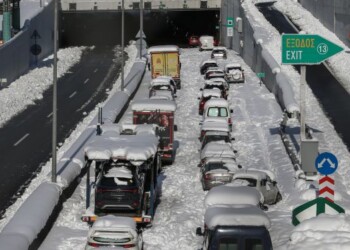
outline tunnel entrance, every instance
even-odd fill
[[[148,10],[144,12],[144,31],[148,45],[176,44],[182,47],[187,46],[188,37],[192,35],[211,35],[217,38],[219,37],[219,26],[220,12],[217,8],[216,10],[182,10],[172,11],[160,10],[154,11]],[[60,47],[76,46],[107,45],[111,45],[120,44],[121,22],[121,12],[109,11],[82,12],[62,12],[60,20]],[[134,39],[139,29],[139,11],[125,11],[125,42]]]

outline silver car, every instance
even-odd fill
[[[231,182],[234,174],[240,167],[233,158],[221,158],[210,158],[206,159],[203,163],[199,165],[201,173],[201,181],[203,190],[209,190],[213,187],[220,185],[226,184]]]
[[[264,204],[274,204],[282,200],[282,197],[277,186],[277,183],[272,172],[268,171],[252,169],[248,169],[246,170],[242,170],[236,171],[232,181],[233,184],[238,185],[248,186],[256,188],[262,194],[264,198]]]

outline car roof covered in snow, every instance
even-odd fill
[[[222,93],[220,89],[215,88],[213,89],[203,89],[202,94],[203,97],[211,97],[209,96],[220,98],[222,95]]]
[[[215,99],[211,99],[206,102],[204,109],[206,109],[210,107],[227,107],[228,109],[229,105],[228,102],[226,102],[228,101],[222,98],[213,98]]]
[[[133,219],[129,217],[125,217],[110,215],[105,215],[107,216],[98,217],[97,219],[92,226],[90,230],[90,231],[97,230],[107,231],[111,231],[114,229],[130,229],[136,232],[136,223]]]
[[[264,179],[266,179],[268,175],[264,171],[254,170],[247,169],[243,170],[238,170],[235,174],[234,179],[243,178],[250,178],[259,180]]]
[[[145,99],[141,100],[138,100],[133,102],[131,106],[131,109],[134,111],[154,111],[158,110],[163,111],[170,111],[174,112],[176,109],[176,104],[175,102],[171,100],[153,99]]]
[[[180,52],[180,48],[178,46],[174,45],[161,45],[159,46],[153,46],[148,49],[148,54],[160,52]]]
[[[224,73],[224,71],[222,69],[218,68],[214,67],[216,68],[212,67],[210,68],[206,71],[206,73],[211,72],[217,72]]]
[[[218,81],[215,79],[221,79],[223,78],[215,78],[214,77],[215,81],[211,79],[210,80],[206,80],[204,83],[205,87],[207,85],[220,86],[221,86],[225,83],[224,78],[223,81]]]
[[[230,130],[229,126],[226,120],[221,118],[217,119],[215,116],[213,120],[212,118],[214,117],[207,117],[203,122],[201,126],[201,130],[208,131],[216,131],[229,132]]]
[[[168,86],[172,86],[170,83],[170,81],[166,79],[158,79],[156,80],[155,78],[155,82],[153,79],[150,83],[150,86],[162,86],[166,85]]]
[[[205,207],[223,205],[221,206],[242,205],[251,205],[258,206],[261,201],[261,195],[259,191],[254,188],[245,186],[220,185],[212,188],[207,194],[205,198]]]
[[[159,145],[158,137],[146,131],[139,131],[135,130],[136,134],[130,134],[126,135],[121,133],[123,131],[113,130],[105,130],[102,125],[102,134],[94,138],[84,149],[86,157],[90,160],[96,160],[103,161],[112,159],[115,160],[119,159],[123,159],[131,161],[144,161],[155,155],[158,149],[158,143]]]
[[[219,135],[226,136],[230,136],[229,133],[230,132],[218,131],[207,131],[205,135],[206,136]]]
[[[222,141],[218,141],[216,142],[211,142],[207,144],[201,152],[201,159],[203,159],[211,157],[222,157],[233,158],[233,160],[236,156],[230,144]]]
[[[266,214],[260,209],[255,206],[249,205],[251,206],[237,205],[232,207],[211,207],[207,208],[204,217],[205,224],[210,230],[214,229],[218,226],[263,226],[268,229],[271,225],[270,221]]]
[[[240,63],[230,63],[225,65],[225,69],[230,68],[241,68],[242,67]]]

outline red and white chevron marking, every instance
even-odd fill
[[[333,178],[329,176],[324,176],[319,179],[319,197],[322,197],[332,202],[334,202],[334,185],[335,183]]]

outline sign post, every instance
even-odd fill
[[[303,146],[303,140],[306,140],[305,129],[306,107],[305,109],[306,89],[306,65],[314,65],[319,64],[338,53],[344,50],[343,48],[322,37],[318,35],[310,34],[282,34],[282,64],[293,65],[301,65],[300,99],[300,125],[301,147]]]

